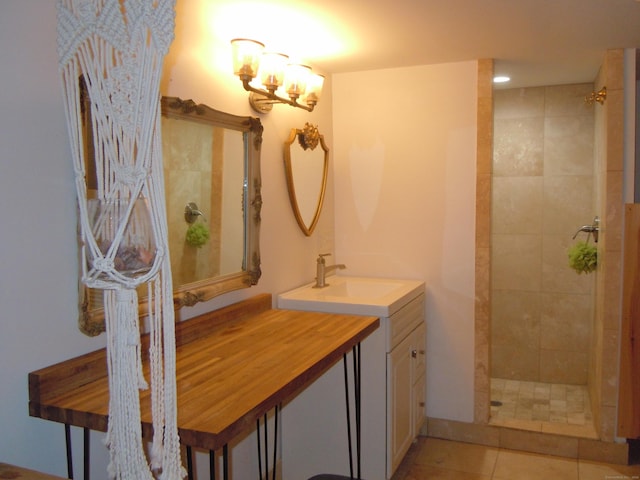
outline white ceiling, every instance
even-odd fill
[[[266,0],[258,3],[274,8],[297,9],[311,15],[344,40],[350,47],[336,54],[307,58],[316,68],[327,73],[334,73],[405,66],[465,61],[481,58],[495,58],[495,72],[512,76],[511,87],[589,82],[595,79],[606,49],[640,47],[640,0],[321,0]],[[218,3],[237,3],[238,0],[218,0]]]

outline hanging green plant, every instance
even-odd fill
[[[186,233],[186,242],[190,245],[199,248],[206,244],[210,237],[210,234],[208,229],[204,224],[200,223],[195,223],[190,225]]]
[[[597,262],[597,246],[588,244],[587,242],[581,241],[571,247],[568,252],[569,266],[578,273],[590,273],[596,270]]]

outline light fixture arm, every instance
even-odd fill
[[[240,77],[245,90],[254,94],[250,96],[250,102],[253,108],[262,113],[266,113],[271,110],[274,103],[281,103],[300,108],[310,112],[314,111],[315,103],[310,103],[306,105],[297,102],[297,98],[292,98],[288,99],[277,95],[273,92],[267,90],[255,88],[250,84],[251,78],[244,75]]]

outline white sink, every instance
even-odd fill
[[[424,292],[424,282],[412,280],[354,277],[337,275],[327,276],[327,286],[323,288],[314,288],[314,282],[278,295],[278,307],[284,309],[301,310],[376,316],[381,317],[389,317],[409,301]]]

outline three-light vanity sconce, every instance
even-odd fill
[[[253,109],[260,113],[266,113],[270,111],[275,103],[283,103],[312,112],[319,99],[324,81],[324,76],[312,72],[311,68],[305,65],[290,63],[287,55],[278,53],[264,52],[265,46],[260,42],[253,40],[241,38],[231,40],[233,59],[233,70],[242,82],[244,89],[250,92],[249,101]],[[250,83],[257,77],[264,88],[257,88]],[[285,92],[288,98],[284,96]]]

